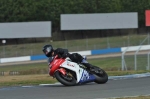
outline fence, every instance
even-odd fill
[[[128,46],[128,47],[125,48],[121,51],[123,51],[122,54],[122,70],[150,70],[150,64],[149,62],[150,58],[149,60],[150,50],[149,52],[150,48],[150,44],[149,46],[150,42],[148,41],[150,41],[150,37],[148,33],[147,37],[145,37],[145,39],[141,42],[139,46],[133,47]],[[126,55],[125,54],[129,53],[130,51],[130,54]]]
[[[4,71],[0,71],[0,76],[4,76],[5,72]]]
[[[148,36],[146,35],[130,35],[126,36],[122,36],[112,37],[101,38],[87,39],[89,38],[77,40],[61,41],[54,41],[56,42],[49,41],[42,43],[32,43],[28,44],[12,45],[7,45],[0,46],[0,58],[13,57],[24,56],[28,56],[42,54],[42,49],[43,45],[47,44],[51,44],[55,47],[53,48],[66,48],[70,51],[72,52],[74,51],[78,51],[93,50],[98,49],[115,48],[119,47],[134,46],[139,45],[144,38]]]
[[[19,72],[17,71],[9,71],[11,72],[0,71],[0,76],[13,75],[19,75]]]

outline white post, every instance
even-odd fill
[[[141,43],[139,46],[139,47],[135,54],[135,62],[134,60],[135,64],[134,63],[135,67],[134,65],[135,69],[136,71],[137,69],[137,55],[142,46],[142,44],[148,39],[148,35]]]
[[[150,44],[150,33],[148,33],[148,44]]]
[[[135,58],[134,63],[135,61],[134,65],[135,63],[134,67],[136,71],[137,69],[137,59],[136,54],[137,54],[136,52],[135,56],[134,60]]]
[[[122,53],[122,71],[124,71],[124,55]]]
[[[150,70],[150,61],[149,63],[150,60],[149,59],[150,51],[148,54],[148,64],[147,69]]]
[[[124,56],[126,52],[129,48],[128,46],[123,52],[122,55],[122,70],[123,72],[125,67],[126,69],[127,71],[127,68],[125,62]]]

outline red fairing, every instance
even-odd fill
[[[51,76],[53,76],[55,71],[58,69],[59,69],[60,66],[65,60],[66,59],[58,58],[55,57],[53,61],[50,63],[49,74]]]
[[[60,72],[64,75],[66,75],[66,72],[64,68],[60,68],[59,70],[58,68],[59,72]]]

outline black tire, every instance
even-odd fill
[[[94,74],[96,78],[95,82],[99,84],[103,84],[107,82],[108,80],[108,76],[106,72],[102,69],[99,69],[104,73],[102,74]]]
[[[72,79],[71,81],[66,81],[68,80],[64,79],[62,75],[64,74],[62,74],[58,71],[56,71],[55,74],[56,79],[62,84],[66,86],[72,86],[76,85],[76,80],[73,76]]]

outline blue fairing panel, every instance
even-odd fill
[[[90,74],[85,70],[84,70],[82,74],[82,76],[79,82],[80,83],[92,82],[93,81],[96,79],[94,75]]]

